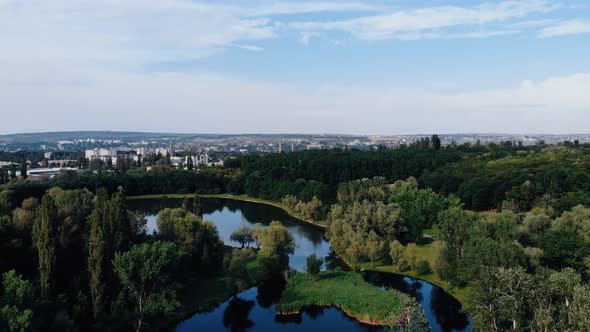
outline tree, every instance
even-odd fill
[[[254,240],[252,232],[252,230],[244,224],[238,228],[238,229],[231,233],[230,238],[230,240],[236,242],[240,243],[241,247],[244,248],[245,246],[249,247],[250,245]]]
[[[311,274],[316,281],[317,281],[321,268],[323,264],[323,258],[318,258],[316,254],[314,253],[310,255],[309,255],[306,260],[306,269],[307,273]]]
[[[189,150],[187,157],[187,169],[188,171],[192,171],[194,167],[193,161],[192,158],[192,151]]]
[[[20,168],[21,176],[23,179],[27,179],[28,178],[27,169],[27,165],[25,161],[24,163],[22,163]]]
[[[384,243],[380,237],[372,230],[368,233],[368,238],[366,244],[366,249],[367,255],[371,263],[372,268],[374,261],[380,259],[383,254],[384,247]]]
[[[261,244],[261,240],[264,229],[260,223],[256,223],[253,227],[251,231],[252,231],[252,235],[253,241],[256,247],[256,249],[260,249]]]
[[[432,135],[431,141],[433,146],[434,150],[439,150],[441,147],[441,141],[438,135]]]
[[[12,270],[2,275],[2,297],[0,297],[0,329],[12,332],[22,332],[30,330],[33,316],[33,311],[31,310],[32,302],[32,288],[30,282],[23,279],[21,275],[17,275],[16,270]]]
[[[543,264],[551,268],[558,269],[567,267],[571,267],[580,272],[584,272],[584,265],[583,260],[588,254],[588,245],[572,231],[549,231],[540,239],[540,248],[542,249],[544,254],[542,260]]]
[[[9,166],[10,170],[10,177],[11,179],[15,179],[17,178],[16,171],[16,165],[13,163]]]
[[[13,211],[12,222],[16,230],[22,233],[26,233],[30,232],[33,226],[35,219],[35,212],[21,208],[17,208]]]
[[[475,223],[476,217],[471,216],[459,207],[454,207],[440,213],[439,218],[439,223],[435,229],[437,237],[440,241],[444,241],[444,246],[441,255],[441,264],[440,269],[436,268],[440,273],[441,278],[456,283],[461,282],[458,278],[458,267],[463,253],[462,248],[463,244],[469,239],[469,231],[472,225]]]
[[[288,265],[288,255],[293,253],[295,248],[295,242],[293,236],[289,230],[278,221],[272,221],[268,227],[263,230],[259,237],[262,249],[260,251],[258,256],[262,263],[268,271],[278,271],[284,268]]]
[[[571,231],[577,233],[577,235],[585,241],[590,243],[590,208],[587,208],[581,205],[578,205],[570,211],[564,212],[560,218],[556,219],[552,226],[552,230],[565,231]]]
[[[14,191],[12,190],[0,190],[0,215],[5,214],[9,214],[12,210],[15,204],[13,203],[15,202],[14,195]]]
[[[223,264],[223,243],[220,239],[215,225],[209,222],[205,222],[199,217],[190,212],[180,208],[175,209],[163,209],[158,215],[157,223],[159,230],[159,239],[175,242],[182,249],[189,253],[192,261],[194,271],[199,271],[202,273],[214,273],[221,269]]]
[[[389,254],[391,258],[392,262],[392,264],[396,265],[400,263],[400,262],[403,258],[405,252],[405,248],[399,241],[395,240],[390,244],[390,249]]]
[[[137,320],[136,331],[140,331],[146,319],[153,317],[172,317],[179,306],[176,293],[172,286],[173,277],[183,254],[179,248],[173,243],[156,241],[155,243],[135,245],[127,252],[115,254],[115,258],[113,262],[114,268],[123,288],[121,296],[132,305],[134,315]]]
[[[115,193],[109,203],[109,226],[111,245],[112,247],[111,252],[113,253],[119,251],[126,251],[130,246],[131,228],[126,206],[126,200],[123,193]]]
[[[56,240],[57,226],[56,222],[57,210],[53,198],[49,195],[44,195],[41,204],[38,209],[37,218],[33,228],[33,237],[38,256],[38,267],[40,275],[39,279],[42,295],[46,300],[50,296],[53,285],[53,274],[55,273],[56,253],[57,242]]]
[[[294,252],[295,246],[295,242],[293,236],[289,230],[278,221],[272,221],[268,227],[263,232],[261,238],[261,243],[262,251],[268,254],[281,256],[291,254]]]
[[[106,247],[105,220],[108,212],[107,207],[107,194],[105,189],[98,189],[95,201],[95,207],[89,218],[90,229],[88,241],[88,268],[90,276],[90,292],[93,308],[93,313],[96,319],[101,314],[104,301],[106,285],[106,279],[108,271],[105,265],[111,263],[107,260]]]
[[[299,201],[297,197],[293,195],[285,195],[281,200],[282,203],[291,209],[295,209],[295,208]]]
[[[533,278],[521,267],[507,269],[503,268],[488,269],[484,271],[482,276],[475,284],[475,289],[472,299],[474,319],[478,326],[487,330],[497,330],[506,324],[509,324],[513,330],[523,330],[527,326],[526,317],[526,313],[528,309],[528,301],[534,288]]]

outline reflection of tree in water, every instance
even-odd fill
[[[461,311],[461,304],[454,298],[448,294],[441,288],[429,284],[423,281],[393,274],[374,272],[366,272],[364,275],[367,281],[377,286],[387,289],[395,289],[411,296],[421,302],[430,296],[430,303],[426,303],[423,307],[425,311],[430,311],[435,317],[436,323],[442,331],[449,332],[455,330],[461,331],[467,328],[469,324],[469,319],[467,315]],[[430,295],[424,293],[430,291]]]
[[[305,238],[315,245],[321,244],[324,240],[323,232],[312,225],[306,224],[293,218],[283,210],[276,207],[263,204],[249,202],[245,202],[233,200],[225,200],[225,204],[230,210],[233,209],[240,210],[247,221],[252,224],[260,223],[267,226],[274,220],[280,221],[300,237]]]
[[[423,295],[421,291],[421,290],[423,286],[423,282],[418,280],[407,278],[409,279],[404,279],[405,290],[401,292],[403,292],[413,297],[420,303],[423,299]]]
[[[461,311],[461,305],[457,300],[447,295],[441,288],[436,287],[432,290],[431,301],[430,305],[434,314],[435,314],[436,320],[443,332],[449,332],[455,330],[462,330],[466,328],[469,323],[467,315]]]
[[[249,315],[255,304],[255,302],[253,301],[244,300],[236,296],[234,296],[230,301],[228,307],[224,310],[223,317],[223,322],[224,326],[234,332],[244,331],[254,326],[254,322],[249,319]]]
[[[301,324],[303,320],[302,315],[300,314],[294,314],[290,315],[275,315],[275,322],[283,324]]]
[[[381,287],[385,289],[394,289],[413,297],[419,302],[422,301],[423,297],[421,290],[423,286],[423,282],[419,280],[415,279],[407,278],[401,275],[385,273],[371,272],[366,272],[364,276],[367,281],[377,286]]]
[[[262,283],[257,289],[257,296],[256,298],[260,307],[267,308],[279,302],[281,298],[286,285],[286,281],[279,275],[275,275],[270,279]]]
[[[315,320],[319,317],[323,316],[324,312],[324,308],[319,306],[313,306],[306,308],[304,311],[311,320]]]
[[[156,215],[162,210],[166,208],[176,208],[181,207],[182,203],[182,199],[142,199],[138,200],[127,200],[128,209],[134,211],[139,211],[147,215]]]
[[[211,214],[218,211],[221,212],[226,205],[225,204],[225,200],[218,199],[202,198],[201,201],[201,205],[202,213],[205,214]]]

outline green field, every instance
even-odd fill
[[[348,315],[364,323],[374,325],[386,325],[391,321],[397,321],[402,311],[403,303],[408,303],[407,296],[396,291],[385,291],[364,281],[362,275],[355,272],[333,271],[325,271],[320,274],[318,281],[314,281],[311,275],[298,273],[291,277],[288,283],[281,302],[277,306],[278,314],[293,314],[298,313],[303,309],[310,306],[338,307]]]

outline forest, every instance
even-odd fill
[[[203,298],[201,303],[194,303],[183,297],[183,293],[206,281],[225,280],[226,291],[214,295],[215,300],[244,289],[274,273],[283,270],[288,261],[286,257],[295,244],[287,228],[277,222],[250,235],[260,250],[232,249],[224,245],[214,224],[201,218],[199,197],[185,200],[182,208],[164,209],[158,214],[157,223],[160,230],[157,234],[147,234],[145,216],[128,211],[123,187],[111,194],[103,187],[93,193],[86,189],[64,189],[52,186],[41,198],[29,197],[16,205],[12,190],[3,190],[0,194],[2,201],[0,219],[0,331],[148,330],[153,331],[171,328],[179,320],[202,308],[209,299]]]
[[[115,328],[121,317],[142,329],[154,323],[154,316],[170,317],[181,304],[176,296],[186,285],[212,274],[243,273],[244,262],[260,261],[258,265],[271,271],[289,251],[289,242],[277,248],[267,240],[267,250],[229,252],[220,241],[214,226],[200,219],[197,202],[187,202],[184,209],[163,211],[157,220],[162,230],[156,237],[141,232],[143,219],[126,211],[125,196],[153,194],[239,194],[275,202],[306,219],[327,225],[326,234],[333,250],[353,267],[418,276],[443,287],[458,297],[481,330],[567,331],[590,331],[590,195],[590,145],[573,144],[524,146],[513,143],[439,146],[435,137],[395,149],[380,148],[372,151],[317,150],[267,155],[253,155],[227,159],[224,167],[178,170],[161,163],[148,172],[144,165],[121,166],[120,162],[66,174],[43,184],[24,179],[1,177],[0,198],[0,230],[2,287],[0,301],[2,327],[15,332],[29,327],[76,323],[82,326]],[[154,284],[162,285],[146,295],[154,301],[145,312],[137,303],[138,295]],[[232,238],[246,246],[257,242],[250,231],[241,229]],[[141,258],[147,255],[161,257],[153,267]],[[242,286],[248,282],[236,276]],[[177,269],[189,269],[179,273],[172,273]],[[274,231],[283,232],[279,224]]]

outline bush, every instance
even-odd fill
[[[418,275],[424,275],[429,274],[432,272],[431,267],[428,261],[424,260],[420,260],[422,261],[419,261],[416,268],[416,273],[417,271]]]
[[[402,272],[406,272],[412,269],[406,260],[401,260],[398,264],[399,271]]]
[[[306,264],[306,271],[313,276],[314,280],[317,280],[323,263],[323,259],[322,258],[318,258],[315,253],[307,257]]]

